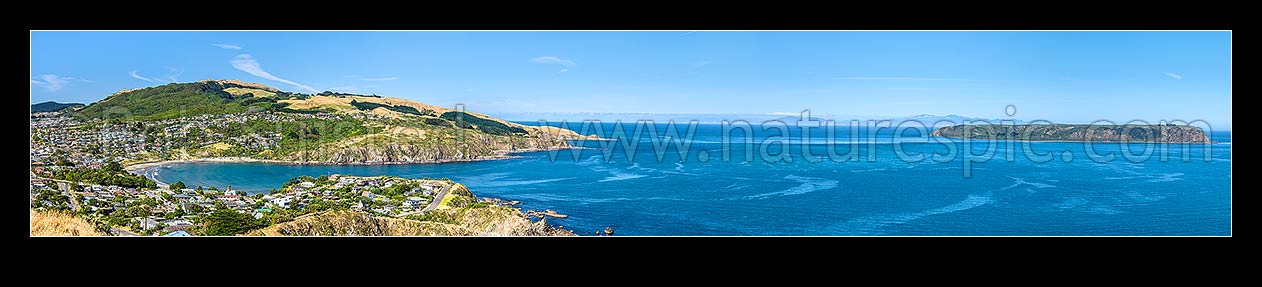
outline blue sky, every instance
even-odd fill
[[[469,110],[493,113],[520,112],[690,113],[723,114],[792,113],[811,108],[812,113],[869,116],[900,116],[926,114],[1005,118],[1005,106],[1016,105],[1018,119],[1043,119],[1060,122],[1198,119],[1229,128],[1231,120],[1231,36],[1229,32],[792,32],[662,31],[654,32],[31,32],[31,101],[93,102],[121,89],[206,79],[238,79],[298,92],[329,90],[400,97],[445,106],[463,103]]]

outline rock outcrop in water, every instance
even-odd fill
[[[1145,142],[1198,144],[1211,142],[1209,138],[1201,128],[1192,126],[1150,125],[1096,125],[1062,124],[1009,125],[983,124],[981,125],[958,125],[945,127],[934,130],[930,135],[943,137],[977,139],[1004,139],[1038,141],[1070,141],[1093,142]]]

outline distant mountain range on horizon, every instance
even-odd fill
[[[703,124],[716,124],[725,121],[734,121],[743,120],[754,124],[777,120],[793,126],[801,119],[801,115],[787,115],[783,113],[757,114],[666,114],[644,113],[565,113],[547,112],[543,113],[525,112],[517,113],[489,113],[487,114],[515,122],[536,122],[540,120],[546,120],[550,122],[582,122],[586,120],[598,120],[602,122],[633,122],[643,120],[649,120],[659,123],[671,121],[678,123],[685,123],[695,120]],[[838,125],[849,125],[849,121],[856,120],[865,123],[870,120],[887,120],[896,124],[907,121],[917,121],[928,127],[940,121],[946,121],[956,124],[962,124],[977,121],[985,121],[991,123],[998,123],[1002,119],[993,119],[961,116],[952,114],[941,116],[925,114],[899,117],[881,116],[874,116],[868,117],[851,115],[812,114],[810,118],[817,121],[825,121],[832,120]],[[1026,123],[1021,120],[1011,120],[1018,124]]]

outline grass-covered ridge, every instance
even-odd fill
[[[96,129],[109,130],[107,135],[141,139],[120,147],[141,148],[120,154],[124,163],[222,157],[237,157],[307,163],[342,164],[422,163],[499,158],[506,152],[569,147],[565,139],[579,138],[573,131],[522,125],[471,112],[460,111],[398,98],[330,92],[314,94],[290,93],[259,84],[228,80],[207,80],[190,83],[176,83],[119,92],[71,114]],[[116,149],[95,149],[112,155]]]
[[[201,81],[190,83],[174,83],[153,87],[118,92],[100,101],[91,104],[75,113],[78,117],[86,119],[118,119],[143,121],[152,120],[162,120],[183,117],[211,114],[228,114],[272,109],[275,104],[275,97],[288,98],[292,94],[279,91],[268,91],[252,86],[244,85],[234,81]],[[253,94],[267,92],[272,93],[266,96]]]

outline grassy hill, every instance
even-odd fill
[[[271,89],[260,89],[258,84],[249,85],[236,81],[200,81],[191,83],[174,83],[153,87],[117,92],[100,101],[91,104],[77,112],[76,116],[88,119],[118,119],[143,121],[150,120],[159,120],[208,114],[225,114],[283,108],[275,104],[277,97],[286,98],[292,94]],[[270,95],[249,93],[253,90],[268,91]]]
[[[63,212],[53,211],[37,211],[31,208],[30,213],[30,236],[105,236],[107,235],[97,231],[94,225],[78,217]]]
[[[501,156],[500,152],[563,148],[569,146],[565,140],[581,137],[576,133],[560,128],[527,126],[468,111],[450,109],[399,98],[329,92],[314,94],[290,93],[263,85],[232,80],[206,80],[190,83],[175,83],[152,87],[121,91],[77,111],[74,115],[84,120],[103,119],[113,122],[146,122],[204,115],[247,114],[273,113],[288,116],[283,120],[259,120],[211,125],[198,130],[187,131],[195,135],[213,133],[224,137],[195,138],[160,160],[214,157],[243,157],[311,163],[350,164],[401,163],[423,163],[482,159]],[[223,143],[226,138],[242,138],[268,134],[280,135],[276,146],[261,150]],[[159,142],[165,134],[160,126],[138,125],[138,129],[145,129]]]
[[[71,108],[76,108],[83,107],[85,104],[77,103],[58,103],[53,101],[49,101],[31,105],[31,113],[47,112],[51,112],[60,111],[64,109]]]

